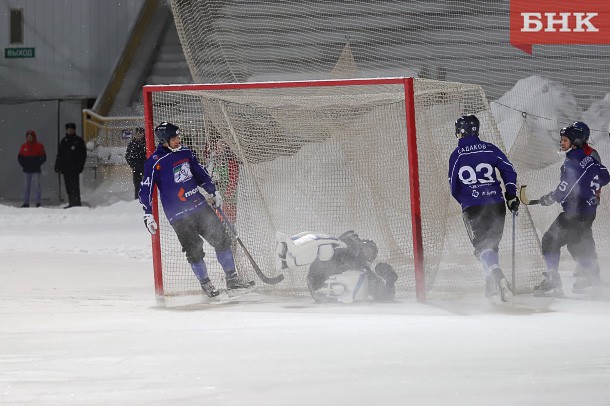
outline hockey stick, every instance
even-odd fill
[[[251,255],[239,237],[235,228],[233,224],[229,221],[227,217],[221,208],[217,207],[216,209],[220,214],[222,218],[222,222],[231,230],[232,235],[236,240],[243,250],[257,275],[263,282],[267,284],[274,285],[284,280],[284,275],[280,274],[274,277],[268,277],[264,274]]]
[[[512,247],[511,252],[512,256],[511,263],[511,276],[512,290],[514,294],[516,288],[515,263],[515,255],[516,233],[516,220],[517,212],[513,211],[512,214]]]
[[[521,185],[519,191],[519,197],[521,202],[525,205],[535,205],[540,204],[540,200],[529,200],[527,196],[526,197],[525,189],[528,185]]]

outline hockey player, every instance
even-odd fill
[[[366,301],[370,297],[376,301],[393,301],[395,296],[395,283],[398,277],[393,268],[388,263],[377,263],[373,271],[372,264],[377,255],[377,246],[373,241],[361,239],[354,231],[347,231],[337,238],[328,235],[305,232],[289,237],[281,233],[276,233],[278,267],[282,269],[309,265],[307,277],[307,285],[311,295],[316,302],[334,302],[351,303],[355,301]]]
[[[580,121],[576,121],[571,125],[582,130],[583,132],[584,140],[582,148],[586,155],[592,156],[598,163],[602,163],[601,158],[597,150],[590,146],[588,142],[590,135],[590,130],[587,124]],[[578,263],[574,272],[575,281],[573,287],[573,293],[583,293],[592,285],[589,279]],[[588,232],[582,236],[583,244],[588,244],[595,247],[595,244],[592,232]],[[601,188],[597,190],[597,197],[601,199]],[[574,253],[570,252],[571,245],[567,246],[569,253],[574,257]]]
[[[225,273],[227,289],[230,295],[243,292],[252,288],[254,283],[245,281],[237,274],[231,247],[231,241],[220,220],[199,191],[199,186],[211,195],[216,207],[222,207],[222,198],[204,167],[199,162],[191,150],[181,146],[180,132],[178,127],[168,122],[163,122],[154,129],[159,143],[157,150],[145,161],[144,173],[138,198],[144,209],[144,222],[150,233],[155,234],[158,227],[152,212],[152,198],[153,186],[157,185],[166,216],[176,233],[186,257],[204,292],[211,298],[218,296],[219,292],[210,280],[204,258],[202,237],[215,249],[217,258]]]
[[[516,213],[520,204],[516,191],[517,174],[505,154],[495,145],[480,140],[479,133],[480,123],[475,115],[466,115],[458,118],[455,123],[455,134],[458,139],[458,146],[450,156],[448,176],[452,195],[461,205],[465,225],[474,249],[474,254],[482,263],[486,279],[486,296],[492,298],[499,293],[501,301],[508,301],[512,295],[512,290],[499,265],[498,249],[503,233],[506,211],[500,182],[496,177],[496,170],[498,170],[504,183],[506,204],[509,210]]]
[[[540,204],[547,207],[558,201],[562,206],[563,210],[542,237],[542,252],[545,259],[547,271],[543,273],[544,279],[541,284],[535,287],[536,295],[542,295],[563,296],[562,282],[558,272],[561,247],[565,245],[588,281],[591,286],[599,286],[599,268],[592,233],[592,224],[596,216],[596,212],[599,201],[597,194],[598,190],[610,181],[610,176],[607,169],[584,151],[585,134],[581,128],[570,126],[562,129],[560,133],[561,137],[560,145],[562,151],[566,152],[566,158],[561,168],[560,181],[556,189],[548,194],[540,198]]]

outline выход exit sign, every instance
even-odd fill
[[[35,58],[35,48],[31,47],[33,48],[5,48],[5,58]]]

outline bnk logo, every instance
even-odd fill
[[[510,44],[532,55],[532,45],[537,44],[610,44],[610,0],[540,0],[536,1],[528,0],[511,0],[510,7]]]
[[[521,13],[523,20],[523,26],[520,32],[537,32],[541,31],[550,32],[597,32],[600,30],[595,27],[591,21],[592,18],[598,16],[598,13]]]

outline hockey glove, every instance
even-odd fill
[[[144,222],[148,230],[151,234],[156,234],[156,232],[158,228],[158,226],[152,214],[145,214],[144,217]]]
[[[539,199],[541,205],[544,206],[549,206],[556,202],[555,201],[554,198],[553,200],[552,192],[548,194],[543,196]]]
[[[520,201],[518,197],[517,196],[505,194],[506,201],[507,207],[511,212],[518,212]]]
[[[212,198],[216,207],[222,207],[223,201],[222,197],[219,191],[215,191]]]

